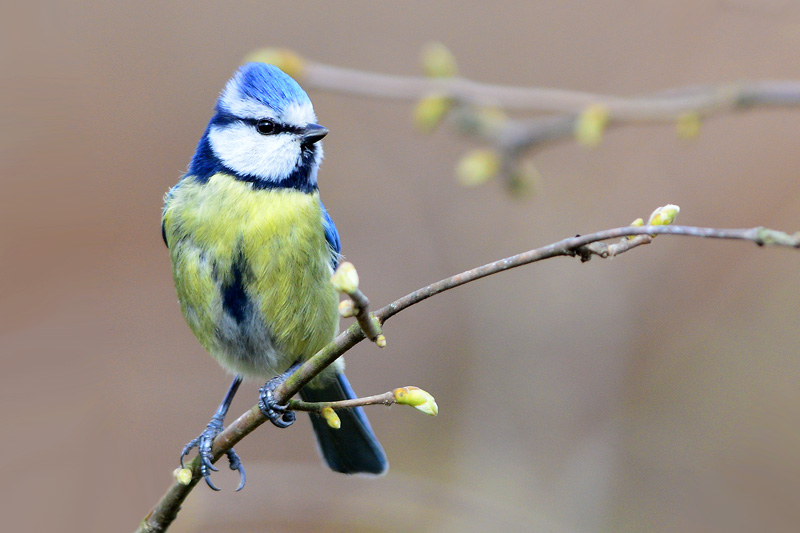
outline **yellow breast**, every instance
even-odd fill
[[[202,184],[191,178],[185,179],[170,194],[164,210],[164,227],[173,265],[173,274],[182,310],[198,339],[223,365],[240,374],[267,377],[283,371],[295,360],[308,358],[333,338],[338,327],[337,296],[330,283],[331,252],[325,238],[322,211],[317,192],[305,193],[292,189],[252,189],[252,184],[218,173]]]

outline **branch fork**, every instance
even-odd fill
[[[366,337],[380,348],[384,348],[386,344],[386,339],[382,332],[380,321],[369,311],[369,300],[359,289],[359,279],[358,274],[353,264],[349,262],[342,262],[332,276],[331,281],[335,288],[349,297],[349,300],[342,301],[339,306],[339,312],[342,317],[355,317]]]

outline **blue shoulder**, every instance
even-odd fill
[[[339,263],[341,246],[338,231],[333,221],[325,208],[324,204],[320,200],[320,204],[322,211],[324,228],[326,240],[332,252],[332,266],[335,270]]]

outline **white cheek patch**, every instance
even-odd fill
[[[222,127],[213,125],[209,133],[209,140],[214,153],[226,166],[239,173],[253,176],[268,181],[277,182],[288,177],[295,168],[300,158],[300,142],[291,134],[261,135],[251,126],[240,122],[230,123]]]

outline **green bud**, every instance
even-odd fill
[[[444,78],[458,76],[458,70],[455,58],[448,48],[441,43],[436,42],[428,44],[422,49],[421,60],[424,71],[427,76],[437,78]]]
[[[595,104],[587,107],[579,116],[575,126],[574,134],[578,143],[584,146],[592,148],[598,146],[602,140],[603,135],[609,120],[609,110],[605,105],[599,104]]]
[[[485,183],[499,174],[501,163],[501,159],[499,154],[496,150],[490,149],[479,149],[471,152],[464,156],[459,162],[456,168],[456,174],[461,184],[470,187],[477,186]]]
[[[329,426],[334,429],[339,429],[341,426],[341,421],[338,415],[335,410],[330,407],[325,407],[321,409],[320,414],[326,421]]]
[[[340,316],[344,318],[348,318],[354,316],[356,313],[355,305],[353,304],[352,300],[346,299],[348,300],[342,300],[339,304],[338,308]]]
[[[669,225],[673,223],[680,210],[679,206],[671,204],[665,205],[667,206],[660,207],[653,211],[648,220],[648,225]]]
[[[396,402],[399,404],[412,406],[422,412],[431,416],[436,416],[438,413],[438,407],[433,396],[427,392],[414,386],[407,386],[409,387],[397,388],[393,392]]]
[[[192,473],[191,469],[185,468],[177,468],[173,473],[178,483],[182,485],[189,485],[192,479]]]
[[[425,133],[429,133],[435,130],[442,122],[452,106],[452,99],[443,95],[436,94],[423,97],[417,104],[414,110],[414,123],[419,130]]]
[[[303,77],[305,70],[306,63],[304,59],[292,50],[279,48],[263,48],[252,51],[244,58],[243,62],[260,62],[277,66],[279,68],[291,77],[299,80]]]
[[[337,291],[350,294],[356,291],[359,286],[359,279],[358,274],[353,264],[349,262],[343,262],[338,267],[332,276],[331,281]]]

